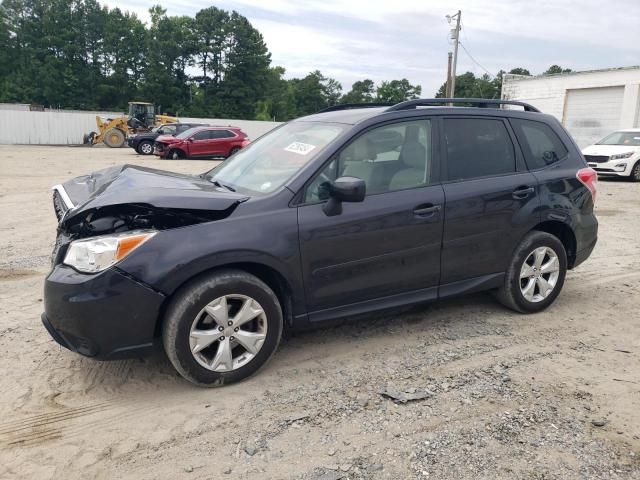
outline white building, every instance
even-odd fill
[[[503,99],[524,101],[533,105],[543,112],[556,116],[572,135],[581,148],[601,139],[616,129],[639,127],[640,87],[640,67],[625,67],[623,68],[609,69],[540,76],[526,76],[507,74],[503,77],[502,94]]]

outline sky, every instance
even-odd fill
[[[157,2],[171,15],[193,15],[201,9],[214,5],[219,8],[239,11],[263,34],[274,64],[284,67],[288,78],[304,76],[315,69],[341,82],[345,93],[355,81],[369,78],[378,83],[384,80],[407,78],[412,84],[422,85],[422,97],[432,96],[446,79],[447,54],[453,47],[446,15],[462,10],[461,46],[458,57],[458,74],[470,71],[479,76],[487,71],[494,76],[500,69],[523,67],[536,74],[555,64],[575,70],[581,70],[640,65],[640,0],[436,0],[222,0],[213,2],[205,0],[100,0],[102,4],[134,12],[144,21],[149,21],[148,8]]]

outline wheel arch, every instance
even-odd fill
[[[293,307],[292,303],[293,293],[292,287],[283,274],[272,266],[257,262],[233,262],[214,266],[187,278],[175,288],[171,294],[167,295],[161,307],[155,329],[155,336],[158,337],[162,335],[162,328],[165,318],[166,309],[174,297],[178,295],[187,284],[200,278],[222,270],[239,270],[253,275],[262,281],[274,291],[280,303],[282,309],[285,329],[293,325]]]
[[[545,232],[555,236],[561,241],[567,254],[567,265],[569,269],[573,268],[575,262],[576,256],[577,242],[575,234],[571,226],[561,221],[550,220],[542,222],[535,226],[532,230]]]

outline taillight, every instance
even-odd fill
[[[588,188],[591,193],[594,202],[595,202],[597,190],[597,183],[598,179],[597,172],[591,168],[583,168],[578,171],[576,175],[577,179]]]

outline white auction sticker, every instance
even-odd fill
[[[293,142],[283,150],[303,155],[306,155],[314,149],[316,148],[316,146],[300,142]]]

